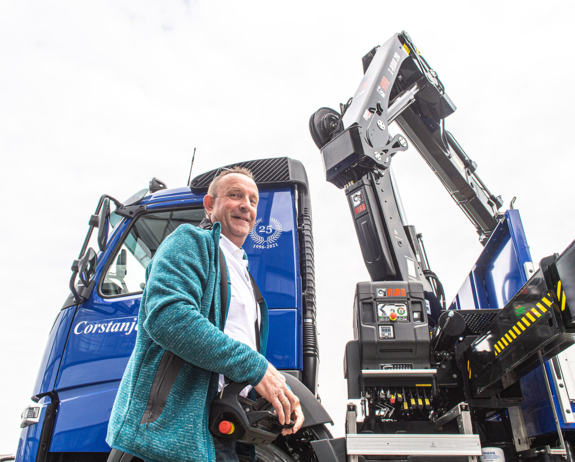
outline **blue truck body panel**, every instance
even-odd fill
[[[532,263],[531,256],[519,212],[515,210],[508,210],[505,214],[505,220],[500,223],[483,250],[474,267],[465,280],[449,309],[464,309],[503,308],[507,303],[522,287],[530,277],[525,270],[525,263]],[[547,392],[543,368],[539,367],[521,379],[523,395],[522,409],[528,438],[549,434],[556,431],[552,405]],[[551,365],[548,361],[545,370],[551,385],[554,407],[559,410],[559,403],[551,371]],[[575,430],[575,424],[564,423],[561,412],[557,412],[562,430]],[[575,408],[571,405],[573,413]]]
[[[506,304],[528,280],[528,276],[525,272],[524,264],[532,261],[525,235],[518,210],[508,210],[505,214],[505,219],[497,226],[470,273],[466,278],[451,305],[449,309],[482,309],[503,308]]]
[[[523,398],[522,407],[527,434],[528,437],[532,437],[549,434],[556,432],[556,428],[553,411],[550,400],[549,400],[542,368],[539,367],[527,375],[522,379]],[[549,380],[553,397],[553,404],[555,407],[560,426],[563,431],[571,431],[575,430],[575,424],[565,422],[562,414],[557,392],[551,371],[552,364],[549,360],[546,364],[545,372]],[[571,412],[575,412],[575,407],[571,402]]]
[[[299,249],[297,233],[297,217],[294,191],[285,188],[272,191],[260,190],[260,201],[258,205],[258,214],[254,228],[244,244],[244,248],[249,257],[251,273],[260,287],[270,309],[283,308],[295,308],[301,311],[301,281],[299,273],[299,252],[295,251]]]
[[[120,381],[107,382],[59,391],[60,403],[58,419],[54,430],[50,451],[55,452],[109,452],[110,448],[105,441],[110,414],[117,392]]]
[[[69,331],[72,324],[76,308],[72,307],[63,310],[59,313],[50,333],[40,366],[38,375],[34,386],[32,395],[36,395],[47,392],[54,389],[54,385],[56,381],[61,361]]]

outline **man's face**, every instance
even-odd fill
[[[233,173],[222,178],[215,196],[206,195],[204,199],[204,205],[213,224],[218,220],[221,224],[222,234],[232,241],[238,248],[242,246],[247,236],[253,228],[257,214],[257,206],[259,198],[258,189],[254,181],[245,175],[241,174]]]

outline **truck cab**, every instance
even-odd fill
[[[52,327],[32,394],[32,401],[22,415],[22,430],[16,456],[17,461],[105,461],[110,451],[105,439],[110,414],[121,378],[135,344],[140,303],[146,284],[145,271],[162,241],[182,223],[198,225],[204,217],[203,198],[211,181],[220,170],[212,170],[193,179],[189,186],[169,189],[158,180],[123,204],[109,196],[103,196],[90,222],[90,228],[78,260],[74,261],[70,295],[59,312]],[[250,264],[250,270],[268,304],[270,330],[266,357],[276,368],[302,381],[312,395],[316,395],[318,354],[315,323],[315,306],[311,212],[306,173],[302,163],[288,158],[276,158],[233,164],[251,169],[259,188],[260,199],[256,223],[244,245]],[[116,203],[116,210],[110,212],[109,203]],[[97,249],[88,246],[94,240]]]

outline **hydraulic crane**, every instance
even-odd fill
[[[354,340],[347,343],[344,363],[349,399],[361,399],[363,422],[354,403],[348,406],[346,433],[347,453],[350,461],[372,456],[419,457],[459,457],[475,461],[482,447],[500,441],[502,433],[508,432],[506,453],[525,458],[534,456],[522,427],[520,379],[536,367],[573,344],[573,317],[575,310],[575,248],[573,244],[560,256],[554,255],[543,260],[540,268],[513,297],[499,305],[478,302],[473,307],[455,303],[447,311],[441,283],[429,266],[422,240],[413,226],[407,223],[391,167],[393,157],[413,144],[475,228],[484,247],[483,259],[502,241],[502,234],[519,215],[513,210],[501,214],[502,198],[491,193],[477,173],[477,167],[445,126],[445,119],[456,110],[439,78],[414,45],[407,33],[401,32],[363,57],[364,76],[354,96],[339,109],[321,108],[310,117],[310,133],[321,153],[327,181],[345,191],[370,281],[357,283],[354,305]],[[389,126],[394,120],[404,134],[390,135]],[[560,453],[569,455],[568,445],[560,435]]]

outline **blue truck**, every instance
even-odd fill
[[[109,416],[119,384],[136,339],[138,310],[145,285],[145,270],[162,241],[182,223],[198,225],[204,216],[203,197],[217,170],[195,177],[188,187],[168,189],[159,181],[153,180],[149,187],[123,203],[105,194],[99,201],[78,259],[74,261],[70,295],[59,312],[52,328],[33,393],[32,403],[23,413],[22,432],[15,460],[106,460],[110,449],[105,440]],[[244,246],[250,260],[250,269],[268,304],[270,329],[267,358],[280,370],[294,378],[297,392],[309,415],[304,428],[312,439],[327,435],[324,425],[332,420],[316,398],[319,354],[315,321],[314,262],[310,201],[306,173],[301,163],[289,158],[255,160],[242,164],[254,173],[261,194],[256,223]],[[97,242],[98,253],[88,245],[91,238]],[[110,212],[110,203],[117,205],[115,211]]]
[[[358,283],[353,301],[354,338],[345,346],[344,373],[348,387],[345,438],[333,438],[326,426],[332,420],[317,398],[318,350],[311,201],[305,167],[298,161],[283,157],[234,163],[252,170],[261,195],[256,223],[244,246],[250,261],[250,269],[270,308],[270,332],[266,358],[280,370],[301,400],[307,421],[298,434],[257,445],[258,461],[335,461],[406,460],[423,462],[435,460],[474,461],[483,453],[513,460],[573,460],[575,380],[571,375],[570,347],[575,341],[575,246],[533,264],[518,210],[501,211],[502,199],[492,194],[477,174],[477,166],[445,128],[445,119],[457,110],[435,72],[417,50],[408,34],[401,32],[363,57],[364,75],[354,96],[337,111],[322,107],[309,120],[310,133],[321,154],[327,181],[345,192],[370,281]],[[169,189],[158,179],[123,203],[105,194],[99,201],[77,260],[73,261],[69,295],[53,324],[29,405],[22,414],[22,431],[16,454],[3,460],[76,462],[129,460],[111,453],[105,439],[110,412],[137,334],[138,309],[145,286],[144,272],[160,243],[182,223],[199,224],[203,217],[202,199],[218,169],[199,175],[183,188]],[[448,305],[438,276],[431,269],[421,236],[406,220],[391,168],[392,159],[413,144],[476,229],[484,249],[452,302]],[[395,121],[403,133],[391,136],[388,126]]]

